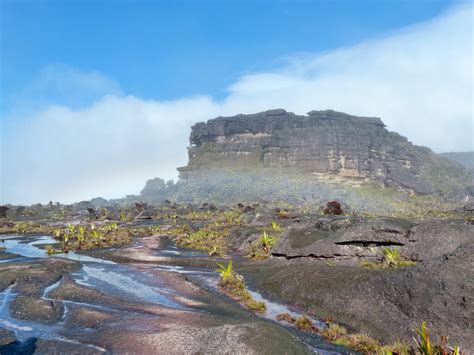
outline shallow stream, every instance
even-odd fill
[[[66,343],[74,349],[85,352],[114,352],[103,344],[108,342],[95,341],[95,328],[81,326],[77,320],[79,312],[102,312],[110,316],[109,327],[129,327],[130,331],[153,331],[155,321],[161,316],[151,314],[149,308],[160,307],[162,313],[174,311],[185,320],[191,319],[188,314],[214,314],[219,317],[226,312],[216,303],[220,302],[232,312],[233,317],[258,318],[290,332],[296,340],[304,344],[310,351],[323,354],[340,353],[349,353],[346,349],[328,344],[317,335],[301,332],[288,325],[276,322],[276,316],[284,312],[296,317],[301,314],[282,305],[265,299],[257,292],[250,291],[254,299],[265,301],[267,308],[265,315],[257,316],[243,310],[234,310],[240,307],[217,291],[217,274],[212,270],[169,265],[137,264],[124,264],[72,252],[49,256],[43,247],[56,243],[54,239],[46,236],[34,237],[12,236],[0,236],[0,246],[6,247],[3,252],[10,253],[0,259],[0,265],[34,264],[36,259],[63,258],[80,263],[75,271],[65,274],[57,281],[42,289],[40,300],[51,304],[62,313],[58,321],[50,322],[17,319],[11,310],[11,304],[18,295],[15,283],[10,285],[0,293],[0,331],[4,329],[14,334],[15,341],[7,345],[0,346],[0,354],[11,352],[31,353],[35,352],[35,346],[31,347],[32,339],[40,339]],[[182,274],[200,289],[209,291],[218,302],[211,301],[207,304],[199,300],[191,300],[189,294],[184,294],[179,285],[169,282],[168,274]],[[91,296],[83,299],[73,296],[62,298],[58,294],[50,296],[58,291],[67,290],[71,284],[77,284],[88,292],[93,291],[100,296],[97,300]],[[172,245],[156,252],[157,255],[175,256],[181,258],[195,256],[192,252],[181,250]]]

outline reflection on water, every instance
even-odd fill
[[[164,282],[154,273],[150,273],[143,270],[156,269],[166,272],[172,272],[186,274],[188,278],[193,279],[204,288],[216,290],[217,286],[217,274],[210,269],[194,268],[170,265],[150,265],[143,269],[132,266],[117,264],[113,262],[79,254],[72,252],[48,256],[42,245],[57,243],[54,239],[48,236],[34,237],[9,236],[4,238],[0,236],[4,241],[0,245],[6,247],[7,252],[19,255],[23,258],[38,258],[59,257],[81,262],[82,268],[71,275],[75,282],[98,291],[103,294],[124,300],[125,302],[150,303],[178,309],[187,308],[176,301],[180,296],[178,292],[168,288]],[[13,285],[0,293],[0,328],[8,329],[14,333],[17,340],[8,345],[0,346],[0,354],[12,350],[17,353],[26,353],[35,348],[36,339],[57,340],[88,347],[101,351],[107,350],[92,344],[86,344],[64,336],[69,325],[68,320],[68,313],[75,308],[82,307],[98,309],[103,311],[124,314],[134,313],[133,311],[118,309],[100,304],[92,304],[66,300],[53,299],[48,297],[55,289],[61,286],[63,279],[43,289],[41,299],[53,302],[61,302],[64,308],[61,320],[56,324],[46,324],[30,321],[21,321],[11,316],[9,305],[16,296]],[[335,347],[326,343],[318,335],[299,332],[293,329],[294,334],[314,351],[321,354],[344,353],[346,349]],[[265,299],[258,293],[250,291],[255,300],[266,302],[267,310],[262,317],[276,322],[277,314],[288,313],[297,318],[301,314],[293,311],[282,305]],[[169,246],[156,252],[186,258],[201,257],[200,252],[190,251],[184,251],[173,246]],[[85,329],[74,329],[74,338],[84,333]],[[7,262],[22,260],[17,258],[0,261]]]
[[[91,264],[87,265],[85,263],[81,271],[73,274],[74,280],[78,283],[98,290],[104,293],[124,298],[128,300],[140,302],[148,302],[174,308],[182,309],[183,307],[168,297],[171,294],[176,294],[172,290],[162,287],[151,286],[150,284],[154,281],[150,275],[133,269],[129,267],[118,265],[108,266],[102,265],[100,266]]]
[[[0,292],[0,327],[12,331],[15,335],[16,341],[4,346],[0,346],[0,354],[29,354],[31,349],[35,350],[35,347],[32,346],[38,338],[49,340],[57,340],[87,347],[103,352],[107,350],[95,345],[80,342],[74,339],[67,338],[60,334],[63,329],[63,323],[53,324],[54,325],[30,321],[19,320],[11,316],[10,311],[10,304],[17,295],[14,291],[15,284],[8,287],[4,292]]]
[[[55,244],[58,242],[50,236],[42,236],[40,237],[36,237],[32,242],[30,238],[21,237],[5,239],[0,245],[6,247],[6,251],[10,253],[19,255],[24,257],[33,258],[57,257],[82,262],[90,262],[106,264],[115,264],[114,262],[79,254],[72,252],[56,254],[49,256],[44,249],[38,248],[39,245]]]

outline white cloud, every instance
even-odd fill
[[[381,117],[389,129],[401,133],[417,144],[426,145],[437,151],[473,150],[473,111],[472,4],[464,4],[433,20],[357,45],[320,54],[297,56],[291,59],[286,67],[267,73],[257,73],[240,78],[230,87],[228,96],[220,103],[207,96],[192,97],[171,101],[148,101],[132,96],[122,96],[114,83],[96,73],[82,78],[80,71],[71,79],[81,87],[96,86],[95,96],[110,93],[85,108],[78,108],[72,104],[52,105],[14,123],[10,122],[4,135],[1,200],[5,202],[26,203],[53,200],[70,202],[95,196],[118,197],[139,191],[146,179],[154,177],[176,178],[176,167],[186,164],[189,127],[194,123],[218,116],[252,112],[281,107],[297,113],[305,113],[313,109],[334,109],[354,114]]]
[[[8,105],[13,111],[9,114],[16,115],[26,115],[33,110],[41,110],[53,103],[57,105],[66,105],[72,108],[77,108],[92,104],[106,95],[121,95],[121,91],[116,82],[100,73],[92,71],[85,71],[62,64],[52,64],[43,68],[35,78],[30,83],[17,93],[9,96]]]

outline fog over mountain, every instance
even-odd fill
[[[4,120],[2,129],[1,182],[1,202],[26,204],[50,201],[70,202],[99,196],[110,198],[138,192],[148,178],[158,176],[168,179],[177,177],[177,167],[186,165],[188,140],[191,125],[222,115],[257,112],[277,107],[282,107],[297,114],[304,114],[313,109],[331,109],[356,115],[381,117],[389,130],[398,132],[416,144],[428,146],[436,152],[473,150],[472,98],[473,67],[472,48],[472,3],[467,3],[453,8],[433,20],[395,31],[353,46],[322,53],[295,53],[282,68],[266,72],[250,73],[239,78],[227,89],[228,95],[220,101],[203,94],[171,101],[151,100],[125,94],[112,79],[98,73],[86,72],[62,65],[52,65],[15,97],[15,106]],[[67,102],[45,102],[37,99],[38,92],[49,89],[60,90],[65,87],[79,99],[80,105]]]

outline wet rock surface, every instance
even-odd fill
[[[172,349],[185,353],[301,353],[317,350],[345,353],[347,349],[329,344],[316,334],[303,333],[285,323],[275,324],[278,314],[296,312],[295,317],[307,313],[317,322],[329,317],[354,332],[364,332],[385,342],[401,338],[411,344],[414,329],[425,320],[435,341],[440,335],[449,335],[451,342],[466,350],[472,349],[474,284],[472,280],[474,227],[468,214],[459,212],[456,218],[409,219],[405,218],[369,218],[354,214],[334,216],[266,206],[239,206],[233,211],[220,211],[203,204],[202,208],[190,211],[179,206],[162,219],[130,222],[126,227],[139,229],[133,241],[123,246],[46,256],[45,248],[55,240],[44,236],[4,236],[6,250],[0,251],[0,352],[15,351],[46,353],[102,353],[162,353]],[[216,262],[227,263],[231,257],[238,272],[243,274],[253,298],[267,302],[265,314],[256,316],[219,292],[217,285]],[[210,252],[181,248],[175,243],[180,232],[191,239],[205,234],[196,233],[211,223],[226,235],[222,242],[227,254],[210,256]],[[368,269],[360,266],[365,261],[379,263],[385,248],[399,251],[402,257],[416,262],[415,266],[381,269]],[[275,240],[266,259],[250,259],[251,249],[260,243],[265,232]],[[225,226],[237,217],[241,222]]]
[[[212,269],[197,269],[166,265],[162,266],[152,263],[134,263],[114,264],[110,261],[103,263],[97,258],[101,253],[93,253],[96,261],[91,263],[92,256],[85,262],[67,260],[60,257],[20,257],[0,264],[0,353],[76,353],[91,354],[107,352],[114,353],[168,353],[172,349],[177,352],[194,353],[308,353],[310,348],[281,326],[263,320],[216,292],[211,292],[197,281],[189,282],[187,274],[197,275],[195,280],[213,280],[216,276]],[[146,239],[135,247],[146,250],[137,256],[136,262],[146,255],[150,256],[161,251],[160,246],[169,245],[158,237]],[[34,238],[30,237],[24,240],[25,245],[34,242]],[[106,258],[108,251],[102,251],[102,257]]]

